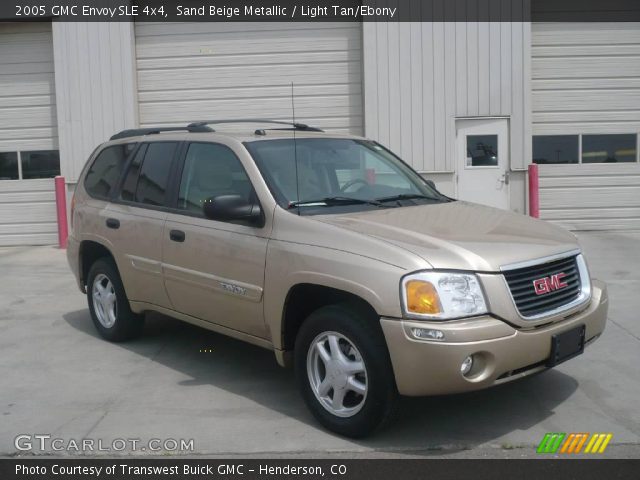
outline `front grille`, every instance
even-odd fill
[[[540,315],[563,306],[575,300],[581,294],[581,279],[575,255],[551,262],[505,271],[504,275],[517,308],[523,317],[531,317]],[[566,274],[562,279],[568,286],[558,289],[551,288],[549,293],[537,294],[534,285],[534,281],[544,278],[548,278],[560,273]]]

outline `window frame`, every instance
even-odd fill
[[[220,146],[229,150],[235,157],[249,181],[256,201],[262,213],[263,219],[266,219],[264,209],[252,179],[239,156],[230,146],[220,142],[199,140],[185,141],[177,162],[176,168],[174,172],[177,181],[173,183],[173,190],[167,210],[171,213],[175,213],[181,215],[200,219],[211,222],[241,226],[253,229],[262,229],[265,225],[264,221],[258,225],[248,225],[244,222],[240,221],[225,221],[209,219],[203,213],[199,214],[193,211],[182,209],[178,207],[179,193],[189,148],[193,144],[200,144]]]
[[[105,145],[102,148],[96,148],[90,157],[83,170],[82,186],[84,190],[89,197],[94,199],[112,202],[114,194],[118,191],[124,174],[128,169],[129,163],[132,157],[138,149],[140,144],[139,142],[125,142],[117,144]],[[109,193],[104,197],[91,193],[86,184],[88,175],[97,160],[106,149],[124,145],[132,145],[134,146],[132,150],[124,160],[123,169],[115,183],[111,187]]]
[[[53,148],[48,149],[23,149],[7,150],[0,152],[1,153],[15,153],[17,157],[18,178],[12,179],[5,179],[0,181],[19,181],[26,180],[24,181],[37,180],[45,180],[50,178],[54,178],[61,175],[60,150]],[[58,153],[58,173],[52,177],[26,178],[23,177],[22,152],[28,153],[39,152],[41,151],[54,151]]]
[[[616,165],[636,165],[640,164],[640,131],[630,132],[626,132],[586,133],[561,133],[532,135],[531,150],[532,157],[531,162],[537,165],[551,166],[556,165],[568,166],[591,165],[605,165],[609,166]],[[635,135],[636,139],[635,146],[636,152],[635,161],[631,162],[583,162],[583,136],[590,136],[595,135],[601,136],[608,135]],[[538,164],[533,161],[533,138],[537,136],[542,136],[546,137],[553,136],[578,136],[578,163],[542,163]]]
[[[165,194],[164,202],[161,206],[138,202],[134,200],[125,200],[121,198],[122,190],[124,183],[135,158],[139,150],[143,147],[147,149],[140,165],[141,170],[146,160],[149,145],[157,143],[173,143],[177,144],[174,154],[171,160],[171,165],[169,171],[169,179],[175,178],[176,169],[185,142],[178,140],[160,140],[156,141],[142,141],[137,143],[136,146],[126,159],[122,174],[119,179],[110,195],[109,201],[115,204],[166,212],[170,211],[169,202],[173,195],[174,186],[174,182],[169,181]],[[136,180],[136,192],[138,182]]]

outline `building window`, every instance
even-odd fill
[[[532,140],[533,152],[533,162],[539,164],[613,163],[621,163],[638,162],[638,151],[637,146],[638,136],[634,134],[582,134],[580,135],[534,135]]]
[[[540,164],[564,164],[579,163],[579,135],[541,135],[533,137],[533,162]]]
[[[22,178],[25,179],[52,178],[60,174],[60,167],[59,152],[56,150],[42,150],[38,151],[24,151],[20,152],[21,163],[22,167]]]
[[[498,163],[498,135],[467,135],[466,139],[467,143],[467,158],[466,167],[497,167]]]
[[[17,152],[0,152],[0,180],[12,180],[19,179],[18,155]]]
[[[37,151],[0,152],[0,180],[36,179],[45,178],[52,178],[60,174],[60,169],[59,152],[56,150],[41,150]]]
[[[605,135],[582,135],[582,163],[609,163],[636,162],[637,156],[637,140],[635,134],[609,134]]]

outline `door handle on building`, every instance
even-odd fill
[[[499,180],[506,185],[508,185],[510,180],[510,175],[508,171],[505,171],[501,176]]]

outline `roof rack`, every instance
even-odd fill
[[[219,124],[242,123],[249,123],[286,125],[296,130],[319,132],[323,132],[323,130],[302,123],[281,121],[257,118],[250,119],[238,119],[216,120],[194,122],[188,125],[188,127],[195,128],[211,125]]]
[[[184,127],[155,127],[123,130],[110,137],[110,140],[115,140],[125,138],[155,134],[163,132],[181,131],[194,132],[213,132],[214,130],[210,128],[205,124],[201,125],[192,125],[194,124]]]

